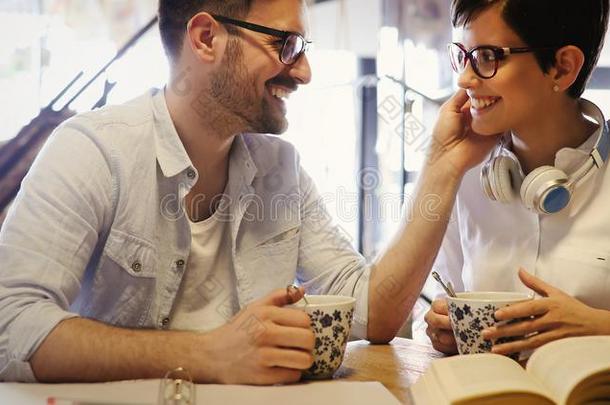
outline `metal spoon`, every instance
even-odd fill
[[[456,295],[450,282],[449,281],[449,285],[446,285],[443,281],[439,274],[435,271],[431,273],[433,277],[442,287],[448,295],[452,297],[456,297]]]
[[[295,285],[288,285],[287,288],[287,293],[290,297],[290,293],[292,289],[293,290],[299,291],[299,288]],[[306,304],[307,305],[309,305],[309,303],[304,294],[303,297],[302,297]]]
[[[457,295],[453,286],[450,280],[449,282],[448,280],[447,285],[448,289],[451,291],[454,297],[457,296]]]

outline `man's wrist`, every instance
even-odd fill
[[[212,345],[214,340],[210,338],[210,333],[196,332],[188,334],[190,335],[187,349],[183,355],[182,363],[187,370],[192,373],[194,380],[201,383],[222,383],[220,373],[221,371],[216,362]]]

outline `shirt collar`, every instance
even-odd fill
[[[598,131],[596,131],[582,144],[575,148],[565,147],[561,149],[556,153],[554,167],[555,167],[567,173],[570,173],[574,171],[588,159],[595,144],[598,136]],[[507,133],[504,137],[504,153],[507,153],[517,159],[512,150],[512,143],[511,134]]]
[[[589,156],[594,146],[598,136],[597,131],[592,135],[582,144],[576,148],[572,148],[566,147],[561,149],[556,153],[555,162],[555,166],[560,169],[567,171],[584,162]]]
[[[556,152],[554,166],[559,169],[567,173],[570,173],[578,169],[590,156],[592,151],[595,146],[600,134],[604,129],[603,125],[606,125],[604,121],[601,126],[599,126],[588,139],[576,148],[565,147]],[[516,159],[516,158],[512,152],[512,142],[511,133],[507,132],[503,137],[504,151],[507,152]]]
[[[172,177],[193,166],[191,161],[181,141],[170,115],[163,90],[155,89],[152,93],[152,101],[157,159],[163,174],[167,177]],[[251,135],[241,134],[236,136],[230,154],[230,172],[237,181],[232,184],[240,184],[251,185],[259,170],[253,156],[264,149],[256,147],[260,144],[256,137],[261,135]]]
[[[174,176],[193,166],[191,161],[181,141],[170,115],[163,90],[155,89],[151,93],[152,99],[152,103],[155,137],[155,144],[158,163],[164,175],[169,178]]]
[[[579,146],[575,148],[566,147],[561,149],[556,153],[555,160],[555,166],[565,172],[572,172],[577,169],[591,156],[596,144],[602,133],[607,130],[607,125],[603,116],[597,106],[586,100],[580,99],[581,108],[586,115],[593,118],[597,121],[598,127],[588,139]],[[606,144],[608,140],[607,137],[602,139],[600,148],[607,148]],[[602,159],[606,159],[605,155]]]
[[[236,174],[241,178],[241,182],[247,185],[251,185],[258,172],[258,168],[254,160],[248,145],[248,136],[240,133],[235,139],[232,146],[230,158],[230,171]]]

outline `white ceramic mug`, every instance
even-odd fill
[[[355,298],[345,296],[323,295],[306,295],[307,305],[304,299],[290,306],[302,310],[308,313],[311,319],[311,328],[315,335],[315,346],[313,352],[314,362],[310,369],[303,373],[303,378],[314,379],[324,379],[331,378],[341,365],[350,333],[354,310]]]
[[[529,301],[534,297],[525,293],[513,292],[458,292],[456,297],[447,297],[450,321],[460,355],[490,352],[493,344],[517,340],[519,337],[502,338],[495,342],[483,339],[481,333],[484,329],[505,323],[498,323],[493,315],[498,309],[512,304]],[[511,356],[518,359],[518,353]]]

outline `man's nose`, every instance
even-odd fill
[[[294,65],[290,66],[290,70],[289,74],[297,83],[302,85],[310,83],[312,78],[312,74],[310,65],[306,54],[303,54]]]

